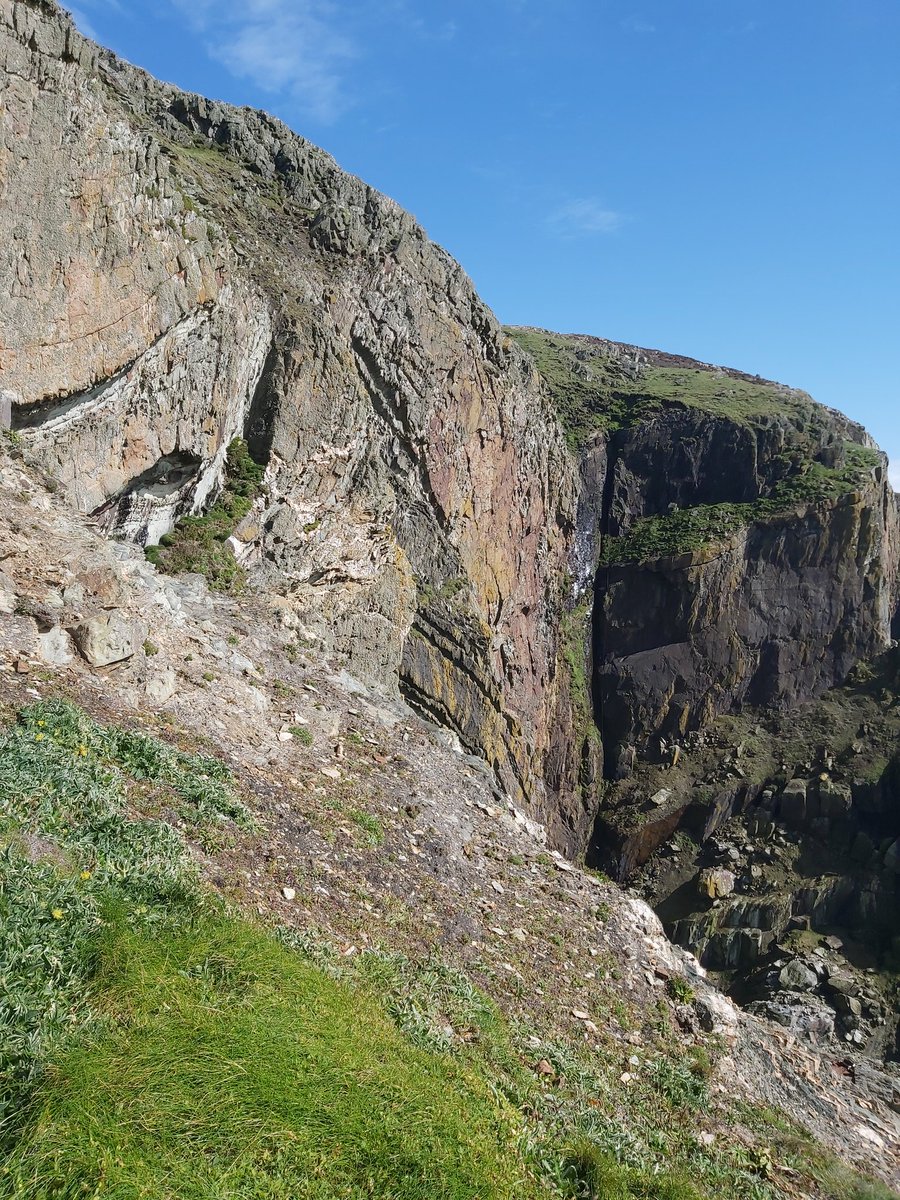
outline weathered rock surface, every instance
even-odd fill
[[[105,529],[141,542],[157,540],[182,512],[200,510],[220,483],[227,443],[239,435],[269,468],[253,517],[237,535],[236,550],[260,582],[285,592],[300,634],[318,639],[360,679],[402,689],[490,762],[501,785],[559,824],[561,841],[584,842],[591,817],[565,818],[565,799],[544,800],[542,781],[563,673],[557,665],[556,625],[567,601],[565,577],[575,525],[577,471],[533,368],[481,303],[461,269],[394,203],[339,170],[331,158],[265,115],[225,107],[168,88],[85,42],[53,3],[8,1],[0,7],[0,54],[6,70],[0,209],[10,214],[10,235],[0,273],[0,320],[7,334],[2,383],[12,395],[12,422],[29,456],[54,475],[80,510],[94,513]],[[562,798],[573,791],[566,767],[557,782]],[[441,603],[449,592],[456,602],[449,618]]]
[[[119,610],[113,610],[90,618],[77,626],[73,633],[76,645],[87,662],[96,667],[103,667],[132,657],[137,651],[139,643],[139,630],[132,618]]]

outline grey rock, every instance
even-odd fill
[[[786,964],[780,971],[778,975],[779,984],[783,989],[791,991],[807,992],[815,990],[819,981],[817,972],[798,959],[794,959]]]
[[[4,572],[0,569],[0,613],[5,614],[12,614],[16,608],[16,591],[15,586],[11,578]]]
[[[159,705],[165,704],[177,693],[177,676],[173,667],[168,664],[162,664],[158,668],[154,665],[145,682],[145,693],[148,699],[152,704]]]
[[[140,643],[140,633],[134,621],[122,610],[112,610],[82,622],[74,631],[75,644],[87,662],[96,667],[103,667],[130,658],[136,653]]]
[[[71,637],[66,630],[56,626],[38,635],[38,654],[43,662],[52,666],[66,666],[74,660],[74,651]]]

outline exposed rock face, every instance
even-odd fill
[[[6,344],[2,384],[12,395],[12,420],[30,454],[60,481],[80,510],[95,512],[106,529],[142,541],[156,541],[183,511],[197,511],[220,484],[227,443],[240,434],[270,470],[253,519],[239,533],[239,553],[260,579],[289,593],[293,623],[332,648],[351,672],[373,684],[397,686],[489,760],[502,786],[560,824],[560,803],[543,804],[541,779],[557,698],[556,629],[575,524],[577,472],[532,366],[501,331],[458,266],[395,204],[339,170],[329,157],[266,116],[213,104],[161,85],[84,42],[54,3],[7,0],[0,8],[5,114],[0,203],[13,217],[0,286]]]
[[[230,542],[256,584],[284,594],[284,622],[370,686],[398,690],[489,762],[500,786],[545,819],[558,845],[581,852],[589,839],[605,778],[622,774],[662,736],[671,742],[746,703],[793,705],[841,681],[856,661],[885,647],[896,617],[897,510],[882,461],[857,426],[789,389],[680,358],[589,339],[565,339],[568,366],[537,360],[564,417],[572,395],[583,408],[577,454],[548,402],[546,380],[482,304],[464,273],[396,204],[341,171],[330,157],[264,114],[234,109],[162,85],[83,40],[53,0],[0,0],[0,52],[5,69],[0,161],[0,207],[9,233],[0,269],[0,321],[4,330],[0,423],[11,423],[25,449],[106,532],[141,543],[158,541],[182,514],[203,511],[221,486],[228,444],[238,435],[267,469],[263,488]],[[679,546],[633,552],[649,525],[721,506],[726,528]],[[679,823],[675,805],[660,807],[646,853]]]
[[[788,515],[762,519],[726,539],[686,553],[601,569],[602,607],[597,624],[601,726],[610,744],[640,742],[655,733],[677,737],[742,704],[789,706],[818,695],[846,677],[857,661],[883,651],[890,642],[891,578],[885,562],[891,529],[886,519],[887,485],[881,467],[870,481],[836,499],[800,507]]]

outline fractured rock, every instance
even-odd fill
[[[79,651],[89,664],[96,667],[103,667],[132,657],[137,651],[139,644],[139,632],[133,620],[121,610],[115,609],[84,621],[74,631],[74,639]]]
[[[707,868],[700,872],[698,879],[698,889],[700,894],[711,899],[723,898],[732,894],[735,888],[736,878],[733,872],[725,868]]]

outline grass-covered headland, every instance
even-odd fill
[[[190,833],[229,823],[252,824],[227,768],[217,759],[187,754],[142,733],[99,724],[69,702],[54,700],[29,705],[0,736],[0,1195],[5,1200],[329,1200],[361,1198],[507,1200],[546,1197],[592,1200],[698,1200],[701,1196],[771,1200],[770,1158],[735,1143],[712,1147],[697,1136],[710,1108],[705,1055],[657,1055],[626,1095],[605,1063],[561,1042],[527,1040],[466,977],[435,960],[418,965],[380,948],[349,962],[312,934],[266,929],[231,910],[200,882],[176,822]],[[773,1121],[765,1127],[787,1168],[816,1180],[822,1197],[877,1200],[888,1193],[843,1171]],[[547,1068],[536,1074],[533,1059],[540,1054]]]

